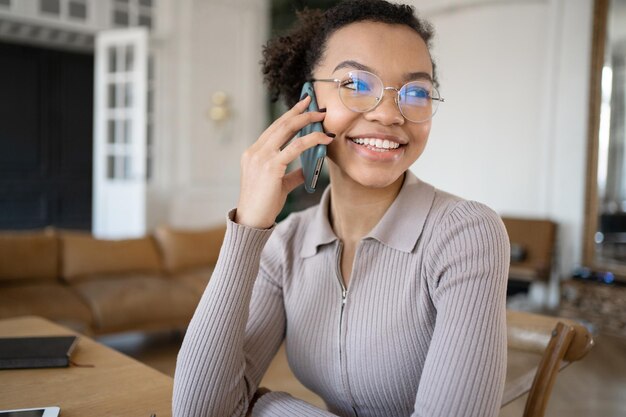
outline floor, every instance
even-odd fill
[[[557,379],[545,416],[554,417],[626,417],[626,339],[601,334],[596,336],[596,346],[585,359],[563,370]],[[129,355],[169,375],[174,375],[176,356],[182,335],[174,333],[161,333],[148,335],[134,334],[99,338],[100,341]],[[324,406],[320,398],[300,384],[290,371],[283,348],[281,347],[261,384],[273,390],[285,391],[320,407]],[[535,365],[538,361],[538,357],[517,352],[509,352],[509,365],[507,379]],[[502,408],[499,417],[521,417],[524,409],[525,396]]]

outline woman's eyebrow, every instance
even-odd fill
[[[347,68],[352,68],[367,71],[376,74],[376,71],[368,66],[353,60],[346,60],[338,64],[333,71],[333,73],[340,69]],[[417,71],[419,72],[412,72],[404,74],[403,78],[405,82],[416,80],[424,79],[432,82],[432,78],[429,73],[425,72]]]
[[[405,82],[416,80],[424,80],[424,79],[431,82],[432,84],[432,78],[430,74],[426,72],[413,72],[405,74],[404,78]]]
[[[375,73],[373,69],[363,64],[357,62],[353,60],[345,60],[347,61],[343,61],[337,65],[333,71],[333,73],[340,69],[347,68],[351,67],[360,70],[369,71],[367,72]]]

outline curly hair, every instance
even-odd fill
[[[412,6],[392,3],[384,0],[346,0],[325,11],[305,8],[296,12],[297,21],[287,34],[270,39],[263,48],[262,71],[273,102],[281,98],[288,107],[292,107],[300,98],[300,94],[303,83],[312,76],[312,72],[325,50],[328,39],[336,31],[342,27],[355,22],[368,21],[405,25],[416,31],[430,49],[434,32],[430,23],[417,17]],[[436,86],[438,84],[435,72],[435,65],[433,61],[433,80]]]

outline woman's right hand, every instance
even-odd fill
[[[240,224],[261,229],[271,227],[285,204],[287,194],[304,182],[302,168],[286,173],[288,164],[298,158],[302,152],[319,144],[328,145],[333,139],[334,135],[320,132],[314,132],[295,140],[284,146],[291,139],[305,126],[314,122],[321,122],[325,116],[325,112],[305,112],[311,99],[308,95],[270,125],[253,145],[244,152],[241,159],[241,181],[239,201],[237,205],[235,221]]]

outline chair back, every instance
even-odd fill
[[[586,327],[573,320],[557,317],[553,317],[517,311],[507,310],[507,342],[510,349],[540,354],[541,358],[538,366],[512,381],[507,383],[503,398],[502,407],[528,392],[529,393],[523,417],[543,417],[558,373],[572,362],[582,359],[593,347],[594,341],[592,336]]]

